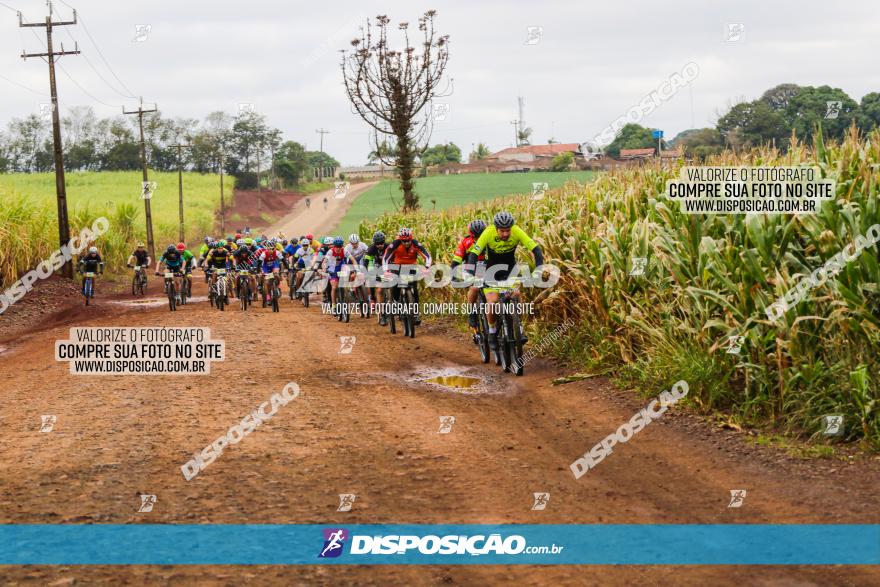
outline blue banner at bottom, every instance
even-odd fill
[[[880,565],[880,525],[503,525],[176,525],[27,525],[0,525],[0,565],[42,564],[53,565],[103,564],[114,565],[175,565],[206,564],[221,565],[412,564],[673,565]]]

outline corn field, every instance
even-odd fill
[[[51,255],[59,246],[54,173],[0,175],[0,277],[4,288]],[[95,219],[104,216],[109,220],[110,230],[96,242],[110,271],[121,271],[137,242],[146,240],[143,201],[138,195],[141,178],[140,172],[81,172],[68,174],[68,212],[71,236],[77,235],[84,228],[91,227]],[[186,229],[194,247],[202,235],[213,232],[219,202],[219,176],[188,173],[184,175]],[[169,173],[153,173],[164,189],[152,199],[152,213],[157,251],[161,250],[169,243],[178,241],[178,209],[177,174]],[[233,179],[227,178],[226,184],[227,206],[232,204]]]
[[[662,195],[667,180],[678,176],[683,161],[605,172],[588,184],[569,183],[536,201],[528,197],[493,201],[438,213],[391,214],[360,224],[362,238],[379,228],[390,234],[400,226],[410,226],[438,259],[449,263],[455,245],[475,216],[488,220],[503,207],[513,212],[519,225],[540,243],[547,260],[563,269],[559,283],[552,290],[524,292],[539,308],[528,328],[540,333],[572,317],[577,323],[554,352],[583,368],[617,376],[620,381],[651,391],[676,379],[690,382],[689,403],[704,411],[724,410],[743,423],[772,427],[788,433],[822,439],[825,415],[843,414],[846,438],[880,449],[880,290],[880,256],[877,245],[868,248],[854,261],[774,323],[769,321],[763,309],[880,220],[877,190],[880,179],[880,131],[862,137],[853,129],[841,144],[792,144],[786,153],[767,147],[744,153],[724,152],[705,161],[706,166],[816,165],[824,177],[836,179],[837,200],[824,203],[816,215],[685,215]],[[644,276],[629,276],[633,256],[649,259]],[[726,353],[730,336],[745,337],[738,355]],[[430,295],[451,298],[464,295],[460,290],[427,290]]]

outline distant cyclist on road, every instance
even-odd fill
[[[96,246],[91,246],[86,255],[79,258],[78,267],[78,271],[80,274],[93,273],[103,274],[104,264],[101,256]],[[83,288],[83,294],[85,294],[85,290]]]

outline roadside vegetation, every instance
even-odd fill
[[[0,174],[0,272],[3,283],[8,284],[46,258],[59,247],[54,173]],[[146,241],[143,199],[139,196],[141,171],[127,172],[80,172],[67,174],[68,200],[71,235],[78,234],[82,228],[91,226],[96,217],[106,216],[110,222],[110,230],[98,243],[110,271],[122,270],[128,255],[139,240]],[[218,175],[186,173],[184,177],[185,223],[189,246],[194,247],[204,234],[212,233],[220,200],[220,180]],[[151,173],[151,178],[158,186],[151,203],[157,253],[169,243],[178,241],[178,178],[176,173]],[[227,207],[232,205],[234,178],[226,176],[224,180]]]
[[[709,155],[705,164],[734,166],[814,164],[837,182],[837,201],[824,203],[817,215],[684,215],[662,196],[666,180],[678,175],[682,162],[618,169],[597,175],[592,183],[569,182],[537,201],[527,197],[498,199],[434,214],[428,211],[409,214],[392,213],[359,225],[362,238],[380,228],[390,234],[403,225],[410,226],[440,260],[449,262],[455,244],[466,232],[469,221],[477,216],[489,220],[501,208],[512,211],[520,225],[541,244],[547,260],[562,268],[561,280],[552,290],[526,292],[526,298],[539,303],[539,316],[529,322],[535,336],[572,317],[577,323],[553,349],[579,369],[614,376],[624,383],[652,391],[676,378],[690,382],[689,403],[704,412],[723,410],[744,423],[775,427],[782,432],[821,439],[824,414],[844,414],[845,438],[880,449],[880,259],[876,245],[868,248],[833,280],[817,288],[775,324],[768,321],[764,308],[880,220],[880,203],[877,192],[880,175],[880,130],[865,136],[852,129],[841,141],[824,145],[820,135],[811,146],[793,141],[784,152],[768,147]],[[634,256],[649,259],[644,277],[631,277],[629,273]],[[430,289],[431,295],[462,301],[462,290]],[[727,354],[729,336],[744,335],[740,354]]]

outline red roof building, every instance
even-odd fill
[[[655,150],[654,148],[644,148],[640,149],[620,149],[619,159],[623,160],[644,159],[650,158],[654,156]]]

